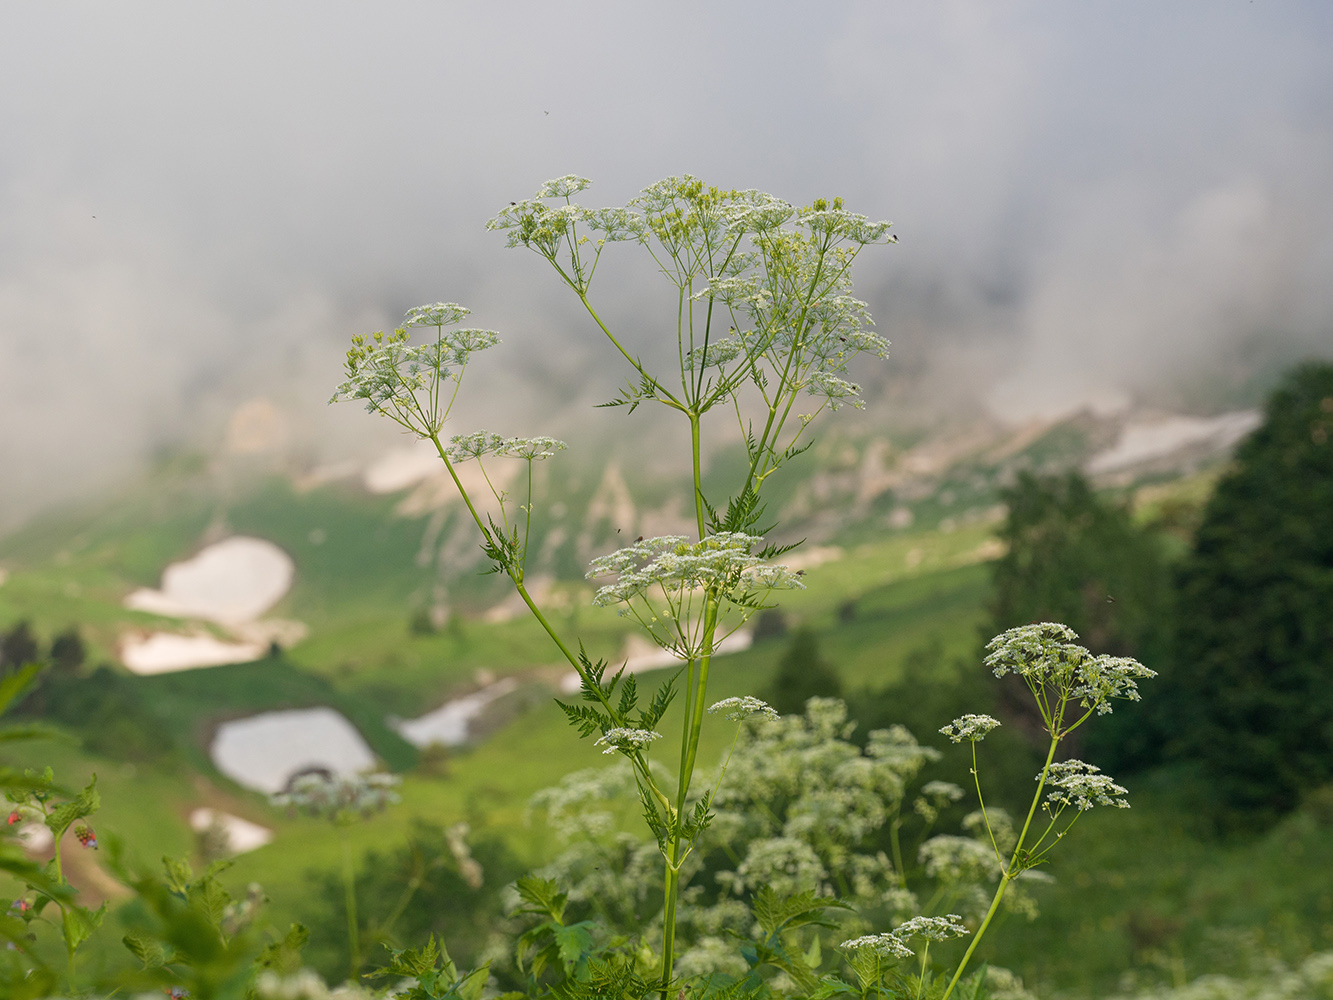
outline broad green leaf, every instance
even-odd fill
[[[122,938],[123,945],[143,964],[145,969],[151,969],[158,968],[166,964],[168,957],[167,950],[160,942],[145,935],[132,931]]]
[[[107,904],[103,903],[97,910],[89,910],[76,904],[66,906],[63,913],[62,928],[66,946],[71,954],[85,941],[86,941],[101,923],[107,910]]]
[[[76,821],[91,815],[100,808],[100,797],[96,789],[97,778],[94,773],[89,783],[74,799],[60,806],[47,816],[46,823],[57,843],[70,825]]]
[[[30,663],[0,680],[0,714],[4,713],[26,690],[32,681],[45,666],[41,663]]]

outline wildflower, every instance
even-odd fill
[[[662,738],[662,734],[649,730],[622,728],[614,728],[607,731],[594,745],[606,745],[607,749],[603,750],[603,754],[609,754],[618,751],[629,753],[644,749],[654,740]]]
[[[453,302],[446,303],[439,302],[417,307],[406,312],[403,323],[404,328],[433,326],[438,327],[455,324],[470,313],[470,309]]]
[[[537,436],[532,438],[516,437],[505,439],[496,450],[496,455],[511,456],[526,460],[538,460],[554,456],[557,452],[567,450],[567,444],[551,437]]]
[[[295,811],[342,823],[358,816],[364,818],[398,801],[399,797],[393,789],[401,780],[398,776],[384,773],[349,776],[332,776],[316,772],[299,776],[293,780],[288,791],[271,797],[274,805],[287,806]]]
[[[847,400],[851,400],[854,407],[862,410],[865,404],[860,398],[861,386],[826,371],[817,371],[811,375],[807,385],[807,392],[812,395],[825,397],[828,401],[831,409],[836,410]]]
[[[721,532],[691,544],[682,536],[662,536],[643,540],[592,561],[587,578],[618,573],[618,581],[599,589],[592,602],[597,606],[606,606],[629,601],[656,585],[666,590],[692,590],[696,588],[711,588],[732,591],[742,586],[753,585],[768,589],[805,589],[797,575],[785,567],[767,564],[749,551],[763,538],[739,532]]]
[[[1071,629],[1058,623],[1040,623],[1008,630],[990,641],[986,648],[992,652],[984,660],[998,678],[1016,672],[1031,686],[1053,685],[1067,697],[1078,699],[1084,708],[1093,708],[1100,714],[1110,713],[1110,699],[1139,700],[1136,680],[1153,678],[1157,674],[1131,658],[1092,655],[1088,650],[1073,643],[1079,636]]]
[[[85,848],[98,849],[98,843],[94,832],[91,827],[85,824],[79,824],[74,831],[75,836],[81,845]]]
[[[174,986],[164,990],[171,1000],[186,1000],[190,995],[189,990],[181,986]]]
[[[881,933],[872,935],[867,935],[842,942],[838,947],[852,951],[867,949],[880,956],[894,958],[911,958],[915,953],[894,933]]]
[[[950,803],[958,801],[964,794],[963,790],[954,783],[935,780],[926,783],[921,790],[921,794],[913,804],[913,809],[929,823],[933,824],[938,818],[940,811]]]
[[[589,187],[593,183],[590,179],[576,175],[570,174],[544,182],[535,195],[536,199],[566,198]]]
[[[502,436],[482,430],[464,435],[456,435],[451,438],[446,453],[450,461],[457,464],[475,458],[480,458],[488,454],[499,454],[506,443]]]
[[[33,910],[34,904],[29,900],[25,898],[20,898],[13,901],[10,908],[16,911],[20,914],[24,914]]]
[[[749,717],[760,716],[772,720],[776,720],[781,717],[772,707],[765,702],[752,696],[726,698],[712,705],[708,710],[709,714],[716,714],[720,712],[727,712],[726,717],[728,721],[740,721]]]
[[[891,932],[901,938],[921,937],[929,941],[942,941],[952,937],[960,937],[971,933],[961,922],[961,917],[957,914],[950,914],[941,917],[923,916],[913,917]]]
[[[688,370],[697,370],[701,365],[705,368],[724,366],[745,352],[745,344],[737,338],[728,338],[709,344],[703,348],[686,352],[685,365]]]
[[[1054,788],[1048,796],[1048,801],[1063,807],[1074,803],[1080,812],[1090,809],[1095,804],[1129,809],[1129,803],[1122,798],[1127,794],[1127,789],[1115,783],[1109,776],[1102,774],[1097,766],[1071,759],[1066,761],[1053,763],[1048,770],[1047,783]]]
[[[12,811],[8,818],[8,825],[14,825],[19,822],[20,822],[21,818],[19,811],[17,810]]]
[[[939,732],[945,735],[954,743],[959,743],[965,740],[973,743],[982,741],[990,732],[1001,725],[999,721],[988,715],[980,714],[965,714],[939,730]]]
[[[928,876],[948,883],[988,881],[1000,875],[999,863],[990,845],[973,838],[945,834],[936,836],[922,843],[918,850],[918,858]]]

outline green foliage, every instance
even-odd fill
[[[405,845],[390,851],[368,853],[356,870],[355,885],[361,938],[369,954],[381,944],[392,947],[421,944],[431,936],[448,942],[454,955],[471,962],[483,952],[490,930],[502,915],[502,888],[524,872],[523,866],[503,840],[493,835],[463,841],[466,828],[445,829],[417,820]],[[306,961],[329,978],[346,973],[345,890],[339,875],[327,872],[313,875],[298,914],[312,934]]]
[[[766,699],[781,715],[803,712],[806,702],[813,697],[839,698],[842,694],[842,685],[836,671],[820,654],[817,634],[811,628],[803,627],[793,633],[788,646],[779,662],[777,671]]]
[[[1232,470],[1220,479],[1180,576],[1178,643],[1166,693],[1172,751],[1179,757],[1201,760],[1225,808],[1236,817],[1264,821],[1292,809],[1306,792],[1333,779],[1333,511],[1333,365],[1308,363],[1293,371],[1268,401],[1263,424],[1239,447]]]
[[[415,949],[391,950],[390,958],[385,966],[371,974],[371,978],[391,978],[410,981],[412,985],[394,994],[407,1000],[480,1000],[487,982],[488,964],[460,974],[444,945],[432,935],[424,946]]]
[[[994,565],[991,634],[1036,621],[1060,621],[1079,633],[1091,647],[1116,655],[1144,657],[1159,651],[1169,584],[1158,540],[1135,525],[1127,508],[1100,498],[1078,472],[1059,477],[1040,477],[1023,472],[1014,486],[1002,493],[1009,513],[998,533],[1008,551]]]
[[[1089,646],[1114,655],[1134,656],[1154,666],[1166,660],[1172,593],[1161,538],[1135,524],[1127,507],[1100,497],[1080,474],[1072,472],[1060,477],[1038,477],[1026,472],[1002,495],[1009,511],[999,534],[1008,551],[993,567],[989,635],[1032,622],[1064,622],[1082,636]],[[1147,766],[1157,758],[1158,745],[1151,713],[1130,707],[1084,738],[1089,756],[1122,770]],[[1044,742],[1033,704],[1015,677],[1000,683],[1000,709],[1038,744]]]

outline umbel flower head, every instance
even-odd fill
[[[445,415],[438,411],[438,393],[430,392],[431,400],[423,402],[415,394],[424,390],[438,389],[439,382],[458,379],[474,353],[500,343],[495,331],[468,328],[447,330],[470,312],[458,303],[431,303],[408,311],[401,326],[387,336],[382,330],[368,336],[354,335],[344,363],[345,380],[337,387],[330,401],[364,400],[368,411],[392,417],[401,425],[424,435],[437,430]],[[411,329],[434,327],[435,340],[416,345],[411,344]]]
[[[842,942],[841,948],[853,951],[868,949],[882,957],[909,958],[915,954],[905,942],[914,937],[923,938],[928,941],[942,941],[952,937],[963,936],[971,932],[961,923],[961,918],[957,913],[944,916],[917,916],[905,922],[891,932],[864,936]]]
[[[982,741],[988,733],[1001,725],[999,721],[988,715],[982,714],[965,714],[939,730],[939,732],[945,735],[954,743],[968,741],[973,743]]]
[[[725,712],[727,721],[741,721],[748,718],[760,717],[775,721],[780,718],[779,713],[764,701],[752,696],[743,696],[724,699],[710,706],[708,710],[709,714],[716,714],[720,712]]]
[[[619,752],[629,754],[646,748],[655,740],[662,738],[662,734],[650,730],[626,728],[612,728],[596,741],[594,745],[605,745],[606,749],[602,751],[604,755]]]
[[[805,589],[798,575],[784,566],[768,564],[750,552],[763,538],[739,532],[721,532],[706,537],[697,543],[690,543],[682,536],[662,536],[643,540],[592,561],[587,578],[617,574],[617,582],[600,588],[594,598],[594,606],[607,606],[630,601],[657,585],[666,591],[710,589],[726,592],[742,589]]]
[[[399,796],[394,790],[401,780],[397,775],[382,773],[348,776],[335,776],[311,771],[292,780],[289,791],[272,796],[272,804],[287,807],[297,812],[338,822],[348,822],[357,818],[365,818],[399,801]]]
[[[1131,658],[1104,655],[1096,656],[1074,642],[1079,636],[1065,625],[1050,622],[1028,625],[1008,630],[990,641],[987,646],[989,653],[984,662],[998,678],[1012,673],[1020,676],[1037,698],[1047,725],[1053,733],[1062,727],[1064,732],[1081,722],[1081,718],[1068,726],[1056,713],[1066,701],[1076,702],[1088,713],[1107,714],[1112,711],[1111,699],[1140,700],[1136,681],[1155,677],[1156,673]]]
[[[1090,809],[1095,804],[1120,808],[1129,808],[1129,804],[1124,798],[1128,790],[1115,783],[1109,776],[1102,774],[1097,766],[1074,759],[1050,764],[1046,783],[1053,788],[1048,797],[1048,802],[1058,807],[1076,805],[1080,812]]]

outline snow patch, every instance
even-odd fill
[[[223,830],[227,841],[226,848],[229,853],[238,854],[254,850],[271,842],[275,836],[271,830],[231,814],[205,807],[192,810],[189,817],[189,824],[194,831],[201,833],[216,825]]]
[[[435,744],[449,746],[463,745],[468,739],[470,723],[491,703],[519,687],[517,678],[504,678],[473,693],[450,701],[439,708],[416,719],[395,721],[392,725],[404,739],[418,747],[424,747]]]
[[[128,636],[122,639],[119,652],[123,664],[134,673],[144,675],[167,673],[184,670],[255,661],[263,657],[268,651],[268,645],[250,642],[228,642],[209,635],[182,635],[158,632],[145,636]]]
[[[1170,416],[1154,420],[1127,423],[1114,446],[1092,457],[1086,465],[1086,471],[1093,475],[1118,471],[1158,459],[1165,458],[1188,448],[1204,448],[1219,452],[1230,448],[1262,422],[1262,416],[1257,410],[1231,412],[1212,418]]]
[[[269,794],[281,793],[295,775],[316,770],[336,776],[352,776],[374,767],[377,760],[363,737],[347,719],[331,707],[268,712],[219,725],[210,748],[210,756],[219,771],[239,784]]]
[[[207,547],[191,559],[169,565],[164,572],[160,591],[144,588],[131,593],[124,602],[128,608],[174,617],[207,619],[227,626],[255,620],[280,600],[290,588],[295,574],[295,564],[284,551],[272,543],[259,538],[236,536]]]

